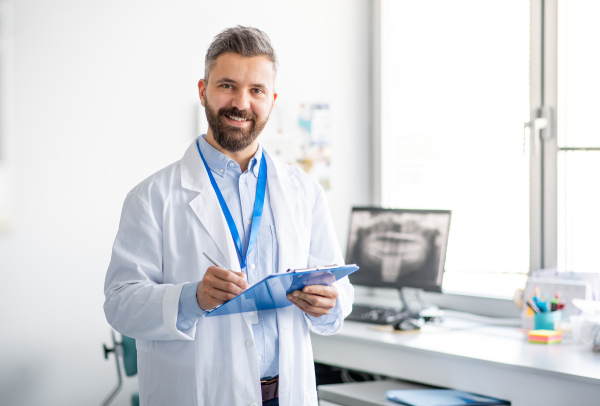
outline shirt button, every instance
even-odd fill
[[[251,220],[249,218],[247,221],[248,226],[249,225],[251,224]]]
[[[260,354],[258,357],[258,361],[261,361],[262,360],[262,356]]]
[[[257,406],[257,404],[256,403],[252,403],[248,406]]]
[[[250,266],[253,270],[256,266],[255,264],[251,264]]]
[[[232,162],[230,162],[229,165],[230,167],[234,167],[235,164]]]
[[[219,172],[222,173],[223,173],[223,169],[219,169]]]
[[[253,347],[254,343],[252,340],[247,340],[245,344],[247,348],[249,348]]]

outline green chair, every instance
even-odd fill
[[[102,404],[102,406],[108,406],[120,390],[123,384],[121,365],[118,358],[122,358],[123,368],[127,377],[131,377],[137,375],[137,353],[135,339],[122,335],[120,343],[116,340],[114,331],[112,331],[113,348],[108,348],[105,343],[103,346],[105,359],[108,359],[109,353],[114,352],[117,369],[118,383],[114,390],[109,395]],[[137,392],[131,396],[131,406],[139,406],[139,393]]]

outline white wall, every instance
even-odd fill
[[[109,342],[110,330],[102,311],[104,277],[125,194],[143,178],[179,158],[196,133],[197,81],[202,77],[204,52],[214,36],[224,28],[238,24],[255,26],[269,33],[280,56],[278,108],[304,102],[328,102],[332,105],[334,144],[332,188],[328,195],[341,244],[344,248],[350,205],[368,203],[369,95],[368,61],[369,0],[218,1],[82,0],[13,0],[14,114],[15,215],[12,230],[0,233],[0,320],[3,326],[0,341],[0,405],[98,405],[116,383],[114,360],[104,361],[101,345]],[[115,404],[126,405],[128,394],[123,392]],[[135,381],[128,381],[126,392],[135,387]]]

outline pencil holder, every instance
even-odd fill
[[[562,312],[560,311],[552,311],[550,312],[546,312],[536,313],[534,316],[534,330],[555,330],[555,323],[561,320]]]

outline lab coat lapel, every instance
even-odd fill
[[[182,187],[200,193],[189,204],[195,214],[228,262],[229,263],[222,264],[230,269],[240,271],[240,266],[235,247],[224,215],[223,214],[216,195],[197,149],[195,140],[189,147],[181,161],[181,171]]]
[[[263,148],[267,160],[268,172],[268,184],[270,196],[270,201],[276,226],[277,238],[279,242],[279,255],[278,272],[285,272],[288,268],[292,267],[295,261],[290,255],[293,255],[294,249],[298,245],[294,212],[295,204],[298,191],[294,189],[290,181],[291,173],[282,165],[271,158],[267,151]]]

